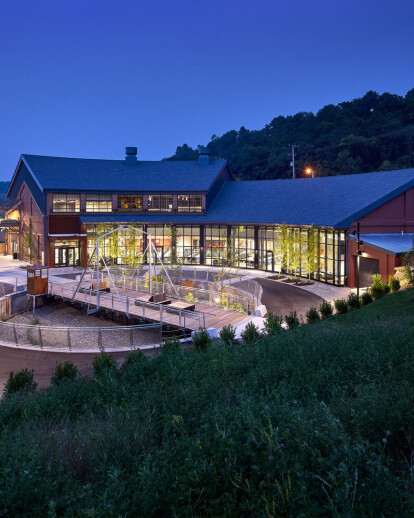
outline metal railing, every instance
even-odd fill
[[[190,311],[183,309],[170,307],[166,305],[149,302],[141,300],[137,297],[131,297],[114,293],[106,293],[101,291],[99,295],[100,307],[102,309],[120,313],[125,312],[136,318],[154,320],[163,324],[177,326],[183,329],[190,329],[197,330],[205,327],[205,314],[197,311]],[[59,284],[49,281],[49,294],[60,297],[67,300],[71,300],[75,294],[76,286],[74,285]],[[85,286],[82,290],[77,292],[74,301],[86,304],[91,300],[92,306],[96,300],[96,291],[90,290],[90,281],[86,281]]]
[[[0,322],[0,341],[17,346],[28,346],[51,349],[66,349],[71,350],[94,349],[98,350],[113,349],[132,349],[143,346],[160,344],[162,339],[162,327],[161,323],[132,326],[94,327],[58,327],[18,324],[7,322]]]
[[[170,283],[152,281],[151,286],[153,294],[163,293],[170,298],[180,299],[192,303],[198,302],[213,306],[220,307],[246,313],[251,313],[257,305],[254,293],[252,296],[240,295],[237,290],[229,285],[223,286],[223,291],[218,291],[216,286],[211,283],[211,289],[207,290],[201,288],[189,287],[175,285],[175,291]],[[149,284],[147,279],[140,277],[129,277],[124,275],[120,275],[112,271],[111,274],[112,279],[117,287],[134,291],[149,292]],[[102,279],[110,287],[111,283],[108,275],[103,272]]]

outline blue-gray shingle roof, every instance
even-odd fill
[[[219,219],[226,214],[232,221],[238,221],[268,223],[282,223],[302,225],[317,225],[343,227],[349,226],[352,222],[385,203],[414,185],[414,169],[393,171],[289,180],[278,180],[243,182],[228,182],[223,188],[211,209]]]
[[[197,161],[140,161],[131,164],[123,160],[108,160],[55,157],[25,154],[21,156],[26,162],[43,189],[59,191],[120,192],[129,192],[196,191],[207,191],[219,173],[228,163],[224,160],[211,160],[209,164],[203,164],[199,165]]]
[[[107,215],[81,214],[81,222],[106,222],[180,223],[184,224],[197,223],[271,224],[312,225],[346,228],[354,221],[390,200],[414,185],[414,169],[308,179],[231,182],[226,182],[206,214],[113,214]]]

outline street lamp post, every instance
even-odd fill
[[[309,178],[310,174],[313,179],[314,177],[314,171],[313,169],[308,167],[309,168],[306,168],[305,172],[308,176]]]

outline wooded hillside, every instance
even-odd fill
[[[297,176],[303,176],[305,167],[314,168],[316,176],[327,175],[347,174],[414,167],[414,88],[405,97],[388,93],[380,95],[373,91],[367,92],[363,97],[335,105],[326,105],[315,114],[310,112],[300,112],[292,116],[277,116],[261,130],[249,130],[242,126],[238,131],[232,130],[219,137],[214,134],[207,144],[213,157],[227,159],[234,174],[241,179],[270,179],[291,177],[291,152],[290,143],[298,145],[295,161]],[[176,153],[166,160],[188,160],[197,158],[197,150],[185,144],[177,147]]]

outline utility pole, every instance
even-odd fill
[[[295,161],[294,163],[295,157],[295,148],[298,148],[299,146],[300,145],[290,144],[288,145],[291,146],[292,152],[292,163],[291,161],[293,175],[293,179],[297,178],[296,177],[295,170]]]

